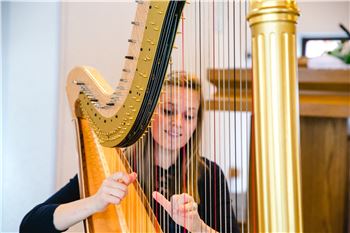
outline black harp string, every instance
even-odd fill
[[[210,47],[208,47],[212,49],[212,53],[211,56],[210,55],[208,59],[211,60],[213,68],[215,70],[215,67],[214,67],[214,49],[213,43],[214,43],[213,37],[209,35],[209,38],[211,38],[212,39],[212,41],[210,41]],[[210,211],[210,215],[212,214],[212,212],[215,212],[215,202],[213,206],[213,202],[216,200],[213,200],[213,198],[211,192],[210,192],[210,203],[211,203],[210,210],[214,210],[214,211]],[[212,19],[211,20],[212,22],[211,21],[209,25],[212,25],[212,29],[211,32],[214,34],[214,7],[212,7],[213,8],[212,10]],[[214,221],[213,218],[210,216],[210,222],[212,226],[216,223],[212,221]],[[215,148],[213,150],[209,150],[212,151],[213,153],[211,156],[214,156],[214,162],[215,162]],[[212,175],[211,175],[211,163],[209,167],[209,177],[212,177]],[[209,189],[210,189],[210,191],[213,190],[211,182],[209,182]],[[213,125],[215,125],[215,113],[213,114],[213,118],[214,118],[213,122],[211,122]],[[215,131],[213,132],[213,142],[215,138]],[[213,109],[215,109],[215,99],[214,99],[214,106]],[[213,2],[212,6],[214,6],[214,0],[212,1]],[[211,81],[212,77],[209,77]],[[214,92],[209,92],[210,94]],[[210,124],[209,127],[211,129]],[[215,180],[215,177],[214,177],[214,180]],[[211,146],[212,144],[210,143]],[[214,98],[216,97],[214,96]],[[209,110],[210,111],[210,109]],[[214,128],[214,126],[213,127]],[[215,197],[215,195],[214,196]]]
[[[136,144],[136,148],[137,160],[140,161],[140,155],[139,148],[140,140],[138,140]],[[141,167],[141,163],[140,162],[136,163],[138,164],[138,168],[137,170],[139,171],[140,175],[140,180],[142,180],[142,178],[143,178],[141,173],[142,173]],[[138,203],[139,206],[137,206],[138,219],[141,219],[141,215],[140,204]],[[139,230],[141,230],[141,224],[137,225],[139,226]],[[142,221],[143,220],[139,221],[142,222]],[[140,191],[139,189],[138,191]]]
[[[180,38],[181,44],[181,53],[179,53],[179,59],[178,68],[177,70],[183,71],[183,52],[183,38],[184,32],[183,28],[182,19],[181,20],[181,40]],[[178,193],[181,193],[182,189],[182,168],[181,163],[179,163],[178,172]],[[176,89],[175,94],[176,92],[176,98],[179,99],[181,98],[180,94],[180,90],[179,85],[176,85]],[[180,145],[180,138],[176,138],[175,148],[178,148]],[[180,83],[180,75],[176,75],[177,82],[175,83]],[[179,233],[181,233],[181,228],[179,225],[178,228]],[[181,156],[181,152],[180,154],[177,156]],[[182,11],[182,15],[183,17],[183,13]],[[180,103],[179,106],[177,107],[180,107]],[[174,120],[176,120],[175,118]]]
[[[199,38],[197,28],[198,19],[198,14],[197,3],[195,3],[194,7],[195,17],[194,15],[195,21],[194,19],[195,31],[195,73],[196,75],[199,74],[198,69],[198,56],[197,58],[198,52],[198,42]],[[198,172],[196,178],[198,179],[194,179],[194,174],[192,173],[192,179],[195,183],[197,190],[198,195],[199,195],[198,178]],[[199,98],[200,104],[202,103],[201,98],[202,98],[201,89],[202,84],[200,81],[199,90]],[[197,172],[198,166],[198,162],[196,158],[194,166],[196,167],[191,171],[193,172]],[[198,130],[196,130],[196,139],[201,141],[198,136]],[[201,125],[197,125],[197,127],[201,127]],[[196,147],[196,150],[198,150],[200,149]],[[201,106],[202,109],[205,106]],[[196,118],[196,121],[198,121],[198,118]],[[195,154],[196,153],[200,153],[196,151]],[[197,146],[201,146],[199,145],[197,144]],[[199,123],[202,124],[202,122]]]
[[[231,86],[231,76],[230,67],[231,69],[230,58],[231,53],[230,46],[230,1],[227,1],[227,45],[228,47],[227,52],[228,50],[227,63],[228,71],[227,75],[228,79],[228,97],[229,95],[228,102],[228,110],[229,108],[228,117],[228,124],[229,128],[228,141],[228,151],[229,159],[228,157],[229,163],[229,170],[232,166],[231,157]],[[229,174],[229,187],[230,193],[232,192],[231,177]],[[230,221],[228,227],[227,225],[227,229],[229,229],[229,232],[232,232],[232,221]],[[231,195],[229,195],[229,199],[230,207],[232,206],[231,197]]]
[[[221,41],[221,37],[220,33],[225,33],[222,30],[223,23],[222,21],[220,26],[220,15],[222,7],[222,3],[220,1],[215,8],[217,12],[217,19],[216,23],[217,25],[219,21],[219,25],[214,36],[218,37],[217,38],[217,50],[216,48],[217,54],[217,70],[218,88],[216,92],[216,95],[218,92],[218,108],[216,112],[217,116],[216,121],[217,126],[215,130],[217,132],[216,135],[218,140],[215,140],[215,144],[217,143],[216,141],[220,141],[222,134],[221,125],[222,121],[221,120],[222,116],[221,107],[222,109],[221,102],[221,94],[220,96],[221,88],[221,82],[222,78],[220,70],[222,64],[221,63],[221,49],[222,45]],[[221,184],[221,175],[218,175],[218,171],[216,171],[216,176],[218,176],[218,183],[216,183],[217,195],[219,195],[215,198],[218,199],[217,206],[221,205],[222,201],[221,199],[222,195]],[[216,148],[216,163],[218,164],[222,164],[221,161],[222,154],[221,151],[221,147],[215,145]],[[220,232],[222,232],[222,217],[220,214],[221,217],[216,220]],[[220,211],[221,213],[221,208],[216,207],[216,212]]]
[[[228,30],[226,30],[226,24],[229,25],[229,21],[228,20],[225,16],[229,14],[225,10],[225,2],[223,2],[222,5],[222,10],[223,16],[222,14],[223,20],[223,25],[222,27],[224,32],[222,36],[223,44],[223,71],[224,69],[223,78],[223,90],[226,90],[226,85],[227,77],[226,79],[227,74],[225,71],[226,67],[227,69],[229,68],[229,64],[227,63],[226,65],[225,52],[225,37],[226,39],[225,31],[228,35]],[[223,138],[224,144],[224,159],[223,157],[224,162],[223,163],[226,170],[227,164],[227,149],[226,145],[228,145],[227,142],[227,129],[225,128],[227,115],[226,102],[227,97],[226,96],[226,91],[222,92],[224,93],[223,99],[224,101],[223,106],[224,118],[223,122],[224,132],[224,140]],[[224,228],[226,232],[228,228],[227,215],[228,215],[226,206],[225,206],[224,213]],[[230,198],[231,197],[227,196],[227,193],[224,189],[224,201],[225,205],[226,205],[228,198]],[[231,56],[230,55],[230,52],[227,48],[227,57]],[[227,1],[227,9],[229,9],[229,1]],[[228,133],[230,133],[230,131],[228,128]],[[225,23],[226,18],[227,22]],[[227,43],[228,45],[228,41],[227,39]]]
[[[198,13],[199,21],[198,19],[199,37],[199,69],[200,87],[200,93],[202,93],[203,84],[202,79],[202,37],[202,29],[200,21],[201,23],[202,21],[202,10],[201,1],[199,1],[198,4]],[[203,143],[200,144],[200,153],[202,156],[203,150]],[[204,106],[202,106],[204,110],[206,109],[206,105],[205,101],[200,101],[204,103]],[[205,192],[205,200],[201,200],[201,202],[206,203],[206,191]],[[206,219],[206,215],[207,211],[205,206],[205,222],[207,222]],[[203,142],[203,132],[201,136],[200,134],[201,140],[201,142]],[[204,170],[205,180],[206,178],[206,170]],[[205,130],[203,125],[202,124],[203,128],[202,132],[206,131]],[[197,165],[197,170],[198,168],[198,163]],[[204,190],[206,190],[206,188],[205,186]],[[199,97],[202,98],[202,95]],[[204,115],[203,118],[204,120]]]
[[[188,177],[187,168],[185,162],[187,162],[188,149],[188,145],[189,143],[187,142],[182,149],[182,159],[181,168],[182,172],[181,177],[183,183],[182,184],[182,192],[188,192],[187,185],[187,175]],[[187,40],[185,44],[185,26],[184,22],[185,14],[186,10],[184,13],[183,11],[182,22],[182,61],[181,70],[182,74],[180,75],[185,75],[185,77],[181,77],[180,82],[181,83],[186,77],[187,70],[185,66],[185,46],[187,42]],[[186,104],[185,103],[184,101],[179,100],[179,109],[183,109],[181,108],[188,103],[188,93],[187,91],[183,94],[186,95]],[[187,225],[186,218],[186,212],[185,210],[184,217],[184,227],[186,228]],[[185,124],[185,132],[188,132],[188,126],[189,125]],[[181,87],[179,84],[179,95],[181,92]],[[185,228],[184,232],[188,232]]]
[[[149,182],[149,191],[151,196],[149,196],[149,198],[151,201],[151,205],[155,210],[155,201],[152,196],[153,193],[152,192],[155,186],[155,185],[154,162],[153,155],[154,153],[152,145],[153,144],[152,141],[153,141],[152,132],[153,122],[151,122],[149,130],[149,133],[147,134],[148,138],[147,146],[148,148],[148,152],[146,155],[149,162],[150,175],[151,179]],[[156,213],[154,213],[152,221],[153,222],[153,226],[157,221],[156,217],[157,219]]]
[[[222,41],[222,64],[221,69],[223,70],[222,75],[223,86],[223,90],[225,90],[225,74],[226,76],[225,68],[227,67],[225,64],[225,24],[225,1],[221,3],[222,21],[222,33],[221,37]],[[223,136],[222,140],[224,144],[225,145],[226,145],[226,135],[227,131],[225,127],[224,128],[226,121],[226,108],[225,103],[224,101],[221,114],[223,128]],[[225,207],[223,216],[219,215],[221,216],[220,221],[220,226],[222,226],[226,231],[227,227],[227,211]],[[225,171],[227,165],[226,162],[226,147],[227,146],[223,146],[223,152],[219,154],[224,156],[222,157],[221,155],[221,164],[223,164],[223,167]],[[223,199],[224,197],[223,203],[227,204],[227,196],[225,191],[223,194]],[[221,174],[220,177],[220,182],[219,180],[220,188],[221,192],[223,192],[223,187],[221,187],[222,182],[221,179]],[[224,94],[222,98],[225,102],[225,95],[226,96],[225,92],[223,92]],[[220,124],[220,129],[222,129],[221,125]],[[222,204],[222,201],[218,202]],[[222,194],[220,194],[221,198]],[[220,100],[219,103],[221,102]]]
[[[207,170],[205,170],[204,174],[205,198],[205,203],[207,203],[209,198],[206,191],[208,190],[207,184],[208,174]],[[200,5],[200,10],[201,12],[203,8],[203,12],[204,18],[201,17],[199,21],[204,22],[206,18],[208,19],[207,7],[205,7],[208,3],[201,6]],[[211,139],[210,138],[210,132],[208,132],[208,127],[210,124],[210,116],[208,113],[208,124],[205,125],[205,132],[207,132],[207,139]],[[203,58],[203,63],[204,65],[207,64],[207,60],[206,58],[210,56],[205,56],[204,52],[205,52],[203,48],[203,57],[201,53],[201,58]],[[206,204],[205,207],[205,221],[207,224],[210,220],[208,222],[208,209]],[[209,30],[209,27],[205,28],[203,28],[203,38],[207,38],[206,35],[207,30]],[[208,91],[210,90],[209,87],[210,87],[208,84],[208,88],[203,87],[203,89]],[[210,153],[210,149],[208,150],[208,144],[206,144],[206,151],[209,151]],[[208,49],[208,55],[210,55],[210,50]],[[210,103],[208,106],[208,111],[210,108]],[[203,41],[203,46],[205,47],[204,43]],[[210,48],[208,43],[208,47],[207,48]],[[201,39],[201,44],[202,42],[202,37]],[[206,138],[202,137],[205,139],[206,141]],[[207,24],[208,26],[210,25],[208,24]],[[202,68],[201,71],[202,73]]]
[[[234,37],[233,44],[233,80],[234,78],[233,87],[233,94],[234,98],[233,102],[234,108],[233,107],[234,113],[234,162],[234,166],[237,170],[237,119],[237,90],[236,79],[237,81],[236,70],[237,66],[236,61],[236,1],[234,1],[233,4],[233,39]],[[238,213],[238,191],[237,193],[238,188],[238,184],[237,177],[235,177],[234,187],[235,193],[235,210],[236,216]]]
[[[245,22],[245,33],[244,31],[245,36],[245,40],[246,44],[245,45],[245,57],[246,61],[245,66],[245,85],[246,93],[245,91],[246,97],[245,95],[246,105],[246,155],[246,168],[247,170],[242,174],[246,174],[246,186],[249,182],[248,183],[249,171],[249,135],[250,135],[248,126],[249,118],[248,111],[249,113],[248,104],[248,42],[247,44],[248,36],[248,32],[247,34],[248,28],[248,24],[246,20]],[[247,185],[246,188],[245,207],[246,213],[245,212],[245,217],[247,224],[247,232],[250,232],[249,223],[249,190]],[[247,17],[248,12],[247,1],[245,1],[245,15],[244,19],[248,18]]]
[[[242,70],[243,64],[242,66],[243,61],[242,54],[242,1],[240,0],[239,3],[239,34],[240,32],[239,41],[239,64],[240,62],[239,71],[239,85],[240,89],[239,90],[240,100],[239,105],[240,103],[240,110],[239,108],[240,116],[240,166],[241,170],[243,167],[242,158],[243,144],[242,140],[243,136],[242,122],[243,118],[242,116],[243,112],[243,105],[242,100],[243,94],[242,96],[243,89],[243,85],[242,76],[243,78]],[[242,221],[241,223],[241,228],[244,233],[244,226]],[[240,211],[242,217],[242,205],[240,205]],[[240,188],[242,192],[242,178]]]

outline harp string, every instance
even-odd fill
[[[213,48],[212,59],[213,69],[215,72],[216,68],[216,59],[215,61],[216,56],[215,51],[216,53],[215,46],[215,19],[215,1],[213,0],[212,3],[212,50]],[[217,175],[216,166],[214,166],[214,185],[213,183],[214,195],[213,199],[214,203],[214,220],[213,218],[214,224],[213,222],[215,229],[217,226],[217,181]],[[214,133],[213,142],[213,149],[214,163],[217,163],[216,152],[216,97],[214,94],[214,107],[213,112],[214,110],[213,129],[213,135]]]
[[[248,121],[249,123],[249,118],[248,111],[249,113],[248,102],[248,58],[248,45],[247,41],[248,35],[248,24],[245,20],[245,33],[244,31],[245,39],[245,62],[245,84],[246,94],[245,98],[246,104],[246,152],[247,156],[246,161],[246,165],[247,171],[242,174],[246,174],[246,179],[248,182],[249,166],[249,134],[250,136]],[[247,188],[246,191],[245,201],[245,205],[244,205],[246,210],[245,217],[247,225],[247,232],[250,232],[249,215],[249,188]],[[246,0],[245,3],[245,14],[244,19],[246,19],[248,14],[248,4]]]
[[[199,166],[193,154],[198,153],[202,156],[208,156],[213,159],[214,163],[221,165],[225,172],[228,166],[241,169],[239,175],[242,181],[239,185],[236,176],[232,182],[228,179],[230,192],[235,192],[232,196],[225,193],[224,180],[216,166],[205,169],[203,175],[205,185],[204,190],[213,190],[213,194],[204,192],[203,203],[209,202],[213,203],[211,212],[205,205],[204,221],[216,228],[233,230],[233,222],[227,218],[231,213],[226,210],[221,211],[222,203],[235,202],[235,212],[237,219],[239,211],[242,219],[245,213],[243,206],[249,211],[249,198],[240,198],[238,194],[239,190],[244,191],[244,177],[247,171],[241,170],[249,167],[248,160],[244,160],[244,149],[249,152],[249,121],[248,94],[247,53],[247,42],[241,38],[240,34],[247,38],[247,27],[244,23],[247,12],[247,1],[206,2],[196,1],[183,13],[179,30],[181,30],[180,48],[173,53],[168,70],[168,79],[177,79],[175,83],[183,82],[181,75],[172,75],[177,72],[184,72],[185,78],[195,74],[199,76],[200,92],[207,91],[212,97],[213,105],[208,104],[200,98],[201,103],[205,103],[201,107],[209,110],[208,118],[208,124],[203,125],[203,132],[200,136],[196,130],[196,138],[201,138],[203,143],[208,136],[210,144],[205,148],[209,147],[208,154],[203,154],[204,149],[201,142],[200,148],[196,148],[193,139],[183,147],[179,154],[171,153],[171,150],[155,145],[151,127],[155,126],[152,122],[148,131],[137,143],[133,150],[132,168],[138,173],[138,178],[145,183],[153,184],[145,191],[155,211],[153,222],[158,219],[165,227],[164,231],[169,231],[169,223],[172,217],[152,199],[152,191],[166,189],[165,196],[169,201],[171,197],[170,189],[173,188],[176,194],[187,192],[193,194],[197,184],[195,177]],[[160,117],[164,112],[164,103],[167,99],[176,98],[180,110],[183,103],[179,85],[174,85],[170,88],[166,86],[166,91],[161,96],[161,102],[156,113]],[[179,148],[180,140],[171,138],[161,130],[172,130],[169,122],[161,121],[157,130],[162,144],[170,144],[170,148]],[[160,164],[172,164],[180,154],[185,165],[175,166],[175,181],[171,182],[168,169],[160,169]],[[206,69],[209,63],[215,72],[208,72],[208,80],[219,82],[217,90],[203,81],[203,68]],[[193,90],[186,91],[186,106],[193,107]],[[190,28],[189,24],[194,25],[194,39],[184,29]],[[189,54],[194,54],[194,59],[188,59]],[[184,15],[192,19],[185,22]],[[232,68],[233,72],[226,72],[226,68]],[[248,230],[249,233],[249,218],[246,217]],[[241,220],[241,228],[244,232],[245,227]],[[225,147],[220,147],[218,143],[225,143]],[[180,228],[176,225],[176,232],[180,232]],[[187,220],[185,215],[184,220],[186,229]],[[132,211],[132,206],[128,205],[128,210]],[[235,39],[238,35],[238,42],[236,46]],[[211,95],[215,92],[224,94]],[[206,28],[201,26],[207,22]],[[163,183],[159,179],[166,179]],[[218,72],[221,67],[222,72]],[[188,132],[187,128],[183,131]]]

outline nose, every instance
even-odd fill
[[[173,127],[179,127],[180,129],[182,122],[182,114],[174,114],[172,118],[172,121],[171,122]]]

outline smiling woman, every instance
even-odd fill
[[[183,147],[190,139],[197,127],[197,122],[202,123],[202,115],[203,115],[200,103],[201,98],[198,81],[197,82],[195,76],[188,80],[184,78],[187,74],[176,73],[168,75],[169,78],[166,82],[164,92],[161,97],[161,103],[155,111],[157,113],[154,119],[152,130],[153,136],[156,142],[164,148],[174,150]],[[175,79],[180,79],[181,84],[177,86]],[[163,125],[159,124],[163,122]]]
[[[201,94],[201,87],[199,78],[194,75],[184,72],[172,72],[166,77],[159,103],[155,110],[154,120],[149,131],[146,136],[144,141],[129,149],[127,153],[131,167],[138,173],[141,186],[150,202],[153,210],[164,232],[182,232],[186,229],[191,232],[208,232],[213,230],[223,232],[239,232],[229,197],[229,192],[226,179],[221,169],[217,164],[202,157],[201,150],[203,111],[203,98]],[[215,184],[217,189],[213,188]]]

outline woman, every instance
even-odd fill
[[[200,143],[203,113],[202,104],[203,99],[200,93],[200,85],[196,77],[180,72],[170,74],[164,86],[165,90],[160,97],[160,103],[157,107],[151,129],[142,144],[143,148],[142,153],[135,153],[135,149],[128,149],[127,154],[131,167],[139,174],[139,179],[145,193],[148,197],[155,214],[164,232],[184,232],[184,228],[191,232],[239,232],[230,201],[230,197],[226,180],[220,168],[214,163],[200,156]],[[58,232],[63,231],[78,222],[97,212],[104,210],[110,204],[117,204],[127,195],[127,186],[136,179],[136,172],[130,174],[120,173],[113,174],[105,180],[96,194],[90,197],[79,200],[79,189],[77,176],[47,201],[37,206],[26,215],[21,224],[20,232]],[[140,161],[140,156],[143,162],[137,165],[136,161]]]

